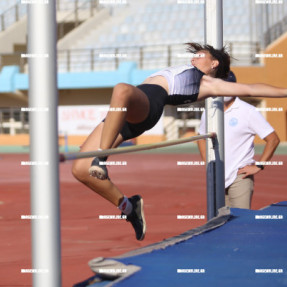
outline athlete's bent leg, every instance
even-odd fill
[[[73,162],[72,172],[75,178],[109,201],[116,206],[120,206],[119,205],[124,196],[123,195],[116,186],[114,186],[112,182],[108,180],[102,180],[96,179],[90,176],[89,172],[89,168],[91,165],[92,158],[84,158],[82,159],[78,159]],[[104,123],[100,123],[95,129],[89,136],[81,147],[81,152],[96,150],[99,148],[101,135],[103,129]],[[122,141],[121,137],[119,136],[114,146],[115,147],[121,143]]]
[[[127,215],[127,220],[131,222],[136,233],[136,238],[139,240],[143,240],[145,235],[146,226],[143,209],[143,199],[139,196],[134,196],[129,199],[123,195],[123,193],[108,179],[102,180],[89,176],[89,168],[91,164],[92,159],[88,158],[84,158],[82,159],[78,159],[73,162],[72,172],[75,178],[84,184],[95,192],[109,201],[114,205],[120,209],[123,213]],[[100,140],[104,124],[105,123],[101,123],[101,124],[97,126],[84,143],[81,148],[82,152],[94,150],[98,149],[100,144]],[[118,146],[123,140],[120,134],[115,141],[112,147],[114,148]]]
[[[105,121],[101,137],[100,146],[101,149],[107,149],[111,148],[114,142],[118,136],[122,127],[123,127],[125,121],[132,123],[139,123],[143,121],[147,118],[149,111],[149,102],[147,96],[139,89],[131,85],[125,84],[117,84],[114,89],[110,105],[110,110],[107,115]]]

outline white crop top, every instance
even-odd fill
[[[191,65],[181,65],[183,66],[170,67],[162,70],[153,74],[149,77],[161,76],[165,77],[168,83],[169,95],[167,104],[174,105],[189,104],[187,103],[195,102],[197,99],[199,91],[200,81],[204,73],[199,70]]]

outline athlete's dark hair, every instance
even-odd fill
[[[196,53],[199,51],[207,51],[214,59],[218,60],[219,64],[217,68],[216,74],[216,78],[226,79],[228,77],[230,69],[230,56],[226,50],[225,46],[221,49],[216,49],[210,45],[203,45],[196,43],[191,42],[193,43],[186,43],[187,47],[187,51],[192,53]]]

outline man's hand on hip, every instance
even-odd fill
[[[251,175],[254,175],[261,171],[261,168],[256,166],[257,165],[248,165],[244,167],[239,169],[238,172],[238,174],[243,174],[245,175],[241,178],[245,178]]]

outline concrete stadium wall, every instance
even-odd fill
[[[14,45],[17,44],[21,44],[25,45],[26,44],[27,36],[27,18],[25,15],[25,17],[12,25],[5,30],[0,33],[0,43],[1,41],[0,49],[0,53],[14,53]]]

